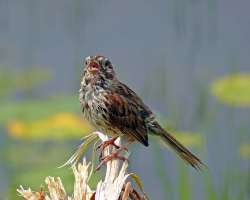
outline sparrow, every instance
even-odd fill
[[[87,56],[83,64],[84,68],[82,73],[80,90],[79,91],[79,98],[84,118],[88,121],[98,130],[112,137],[104,146],[111,144],[117,147],[114,142],[116,138],[121,136],[126,138],[130,143],[137,141],[145,146],[149,146],[148,135],[154,135],[159,137],[185,161],[196,169],[200,169],[203,164],[201,160],[192,153],[171,134],[163,128],[156,119],[155,115],[136,93],[125,84],[118,79],[114,70],[114,67],[109,59],[101,55]],[[118,155],[119,150],[107,159],[105,161],[109,160],[113,158],[124,159],[124,158]]]

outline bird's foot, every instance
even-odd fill
[[[98,145],[96,149],[99,150],[97,149],[101,149],[101,152],[108,146],[112,145],[113,146],[117,149],[121,148],[119,147],[121,146],[118,146],[115,142],[118,137],[115,137],[110,139],[106,141],[105,141]]]
[[[120,149],[128,151],[127,147],[124,146],[124,147],[117,145],[115,142],[118,137],[113,137],[115,138],[112,138],[108,140],[103,142],[99,145],[97,146],[96,150],[100,149],[100,153],[99,160],[102,161],[103,153],[106,147],[110,146],[110,145],[115,147],[116,149]]]
[[[118,154],[123,150],[127,151],[128,150],[127,147],[123,146],[121,147],[120,148],[109,155],[105,156],[100,158],[100,163],[95,170],[96,171],[100,170],[101,167],[109,161],[114,160],[112,159],[116,159],[124,161],[128,161],[128,158],[120,155]]]

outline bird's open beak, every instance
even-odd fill
[[[100,66],[99,63],[98,63],[94,61],[93,61],[89,63],[88,68],[90,72],[94,73],[100,70]]]

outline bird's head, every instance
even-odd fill
[[[107,80],[111,80],[115,78],[115,73],[113,69],[113,67],[109,59],[105,57],[100,55],[95,55],[97,56],[89,56],[85,58],[84,65],[83,77],[84,79],[89,81],[93,79],[103,78],[103,79]]]

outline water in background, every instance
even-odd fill
[[[91,129],[81,125],[80,107],[77,98],[82,67],[81,63],[85,56],[100,53],[110,58],[120,78],[138,93],[157,114],[162,123],[171,130],[175,130],[180,137],[210,168],[205,172],[197,172],[187,167],[153,138],[151,138],[149,149],[139,145],[133,145],[131,159],[131,171],[136,171],[143,181],[145,189],[152,199],[249,199],[250,177],[249,149],[250,139],[250,115],[249,104],[241,106],[221,101],[212,95],[211,84],[229,74],[246,74],[250,72],[249,11],[250,2],[246,1],[207,0],[203,1],[168,0],[148,1],[99,1],[95,0],[90,2],[78,0],[35,1],[1,0],[0,5],[0,70],[1,123],[0,136],[0,196],[4,199],[18,199],[15,191],[19,184],[39,188],[45,176],[52,174],[63,176],[66,182],[72,181],[70,172],[61,171],[54,169],[63,162],[76,146],[80,132],[84,129],[86,133]],[[70,126],[57,128],[64,122]],[[50,135],[55,135],[57,139],[51,140]],[[26,177],[34,177],[31,181]],[[63,140],[59,135],[65,135]],[[191,143],[189,138],[195,138]],[[65,134],[60,131],[65,129]]]

